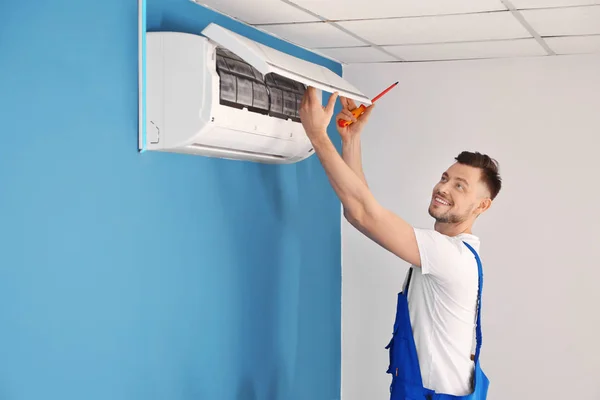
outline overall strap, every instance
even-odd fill
[[[408,291],[412,276],[413,270],[413,269],[411,266],[409,269],[408,276],[406,282],[405,287],[403,291],[405,295],[408,295]]]
[[[478,282],[477,309],[476,334],[476,343],[475,363],[477,363],[479,359],[480,351],[482,343],[481,320],[480,316],[481,314],[481,295],[483,283],[483,275],[482,264],[479,256],[472,246],[467,243],[463,241],[466,246],[474,255],[477,262],[478,268]]]

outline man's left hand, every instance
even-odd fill
[[[299,112],[302,124],[308,137],[311,141],[323,135],[327,135],[327,128],[332,118],[336,100],[338,96],[337,91],[330,96],[327,106],[323,107],[321,98],[318,95],[317,90],[313,87],[309,86],[305,92],[303,98]]]

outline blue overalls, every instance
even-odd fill
[[[477,302],[476,338],[477,342],[475,358],[475,369],[473,386],[474,390],[471,394],[464,396],[458,396],[436,393],[432,390],[423,387],[419,363],[410,320],[407,298],[408,289],[412,273],[411,268],[405,289],[398,296],[397,310],[393,336],[386,349],[389,349],[390,364],[387,373],[392,374],[391,395],[391,400],[482,400],[486,398],[489,385],[489,380],[480,367],[479,358],[482,337],[480,324],[481,294],[483,282],[483,274],[481,261],[476,251],[467,243],[463,242],[474,255],[478,266],[479,284]]]

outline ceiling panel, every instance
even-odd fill
[[[520,11],[522,15],[537,32],[542,36],[584,35],[591,34],[600,34],[600,5],[595,6],[531,10]]]
[[[482,42],[456,43],[416,45],[398,46],[383,47],[388,51],[402,58],[407,61],[424,61],[443,60],[466,59],[491,58],[526,56],[541,56],[547,54],[535,39],[521,39],[517,40]]]
[[[351,48],[341,48],[319,49],[318,52],[335,59],[341,62],[348,63],[382,62],[393,61],[397,61],[397,59],[374,47],[355,47]]]
[[[328,23],[322,22],[317,23],[288,24],[282,25],[269,25],[259,27],[262,29],[299,45],[310,48],[362,46],[365,43],[344,32]]]
[[[600,0],[511,0],[511,3],[518,9],[532,9],[539,8],[560,7],[579,6],[583,5],[587,5],[600,4]]]
[[[532,37],[525,28],[507,11],[481,14],[472,14],[394,19],[339,22],[338,24],[357,35],[377,45],[416,44],[440,42],[475,41]]]
[[[368,1],[368,7],[365,0],[290,0],[300,6],[326,18],[332,20],[357,19],[400,17],[481,12],[500,10],[507,10],[500,0],[372,0]]]
[[[285,3],[279,0],[193,0],[198,4],[207,6],[220,12],[236,18],[250,24],[278,23],[318,21],[318,19],[311,15],[295,7]],[[269,10],[268,14],[265,10]]]
[[[600,53],[600,35],[596,36],[587,36],[567,37],[545,38],[546,43],[558,54],[577,54],[596,53]]]

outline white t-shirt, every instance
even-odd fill
[[[471,356],[474,351],[478,280],[478,267],[473,253],[464,245],[463,241],[468,243],[479,253],[479,240],[475,235],[466,234],[450,237],[429,229],[421,229],[416,228],[415,232],[420,254],[421,267],[414,267],[408,293],[409,312],[424,386],[437,392],[454,395],[466,395],[472,392],[471,381],[474,365]]]

